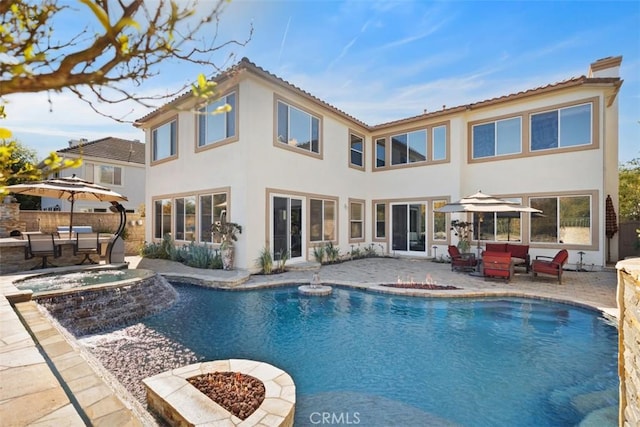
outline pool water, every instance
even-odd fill
[[[246,358],[267,362],[287,371],[293,378],[297,388],[296,425],[344,425],[383,426],[394,425],[541,426],[576,425],[594,411],[609,408],[610,425],[617,425],[618,386],[617,367],[617,330],[595,312],[567,305],[526,299],[430,299],[401,297],[335,288],[331,297],[312,297],[299,295],[296,288],[281,288],[256,291],[220,291],[176,284],[180,297],[176,305],[163,313],[144,319],[144,324],[191,349],[203,360]]]
[[[29,289],[36,293],[58,290],[64,290],[88,286],[109,284],[131,279],[140,279],[149,276],[150,271],[142,269],[106,269],[102,270],[86,270],[61,274],[60,273],[52,274],[39,275],[13,282],[18,289],[24,290]]]

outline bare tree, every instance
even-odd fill
[[[160,95],[144,96],[130,90],[159,73],[159,65],[164,62],[177,61],[202,66],[203,74],[212,75],[219,73],[233,59],[232,55],[226,57],[223,64],[216,65],[212,58],[226,47],[246,45],[252,36],[252,27],[248,28],[247,38],[243,41],[232,40],[221,42],[217,41],[220,16],[228,1],[218,0],[200,3],[196,0],[178,1],[168,0],[77,0],[77,6],[62,4],[61,0],[44,0],[38,3],[27,0],[2,1],[0,3],[0,101],[3,96],[27,92],[58,91],[69,89],[98,113],[124,123],[124,116],[116,117],[101,110],[100,103],[120,103],[132,101],[149,108],[157,107],[157,103],[173,97],[187,89],[188,82]],[[74,35],[61,30],[60,22],[64,19],[68,21],[73,14],[86,18],[86,24],[81,24]],[[206,84],[206,79],[198,79],[199,84]],[[204,86],[205,93],[211,86]]]

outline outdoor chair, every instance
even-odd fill
[[[55,243],[53,234],[39,233],[34,234],[32,233],[27,234],[28,244],[25,254],[25,259],[30,259],[36,257],[42,257],[42,264],[38,264],[31,269],[36,269],[50,267],[56,267],[48,261],[49,256],[56,258],[60,256],[60,248]]]
[[[561,279],[562,281],[563,266],[568,260],[569,255],[567,250],[561,249],[553,258],[544,256],[536,256],[531,265],[531,270],[534,277],[538,274],[544,274],[556,276],[558,279],[559,284],[562,284]]]
[[[87,233],[76,233],[76,242],[74,246],[74,255],[84,255],[84,257],[78,265],[84,264],[85,260],[92,264],[97,264],[97,262],[93,261],[90,256],[94,254],[100,255],[100,251],[99,232],[89,232]]]
[[[459,249],[456,246],[450,245],[448,247],[448,252],[451,259],[451,271],[460,270],[464,271],[475,270],[478,263],[478,261],[473,253],[460,253]]]

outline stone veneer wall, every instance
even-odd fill
[[[50,314],[58,320],[60,324],[75,335],[80,336],[114,327],[128,324],[136,320],[169,308],[177,298],[177,293],[165,278],[151,271],[146,271],[146,277],[139,279],[131,279],[112,285],[99,285],[60,291],[53,291],[45,295],[33,295],[34,299],[48,310]]]
[[[69,225],[70,215],[68,211],[43,211],[19,210],[19,203],[0,203],[0,237],[9,237],[9,233],[14,230],[25,232],[39,231],[48,232],[57,232],[57,225]],[[74,225],[91,225],[94,231],[107,232],[116,232],[120,222],[120,215],[111,212],[103,213],[74,212],[73,219]],[[145,226],[143,217],[138,213],[127,213],[125,248],[125,255],[137,255],[144,242]]]
[[[640,425],[640,257],[619,262],[616,266],[618,273],[618,290],[619,326],[619,365],[620,387],[620,403],[619,426],[634,427]]]
[[[20,221],[20,203],[2,203],[0,200],[0,238],[5,237],[9,237],[11,232],[15,230],[22,232],[27,231],[26,221]]]

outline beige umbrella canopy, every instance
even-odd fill
[[[461,212],[483,213],[484,212],[520,212],[541,213],[542,211],[510,201],[502,199],[480,192],[461,199],[455,202],[449,203],[436,210],[436,212],[448,213]]]
[[[477,193],[461,199],[455,202],[449,203],[435,210],[436,212],[447,213],[465,212],[482,214],[483,213],[510,212],[515,212],[542,213],[542,211],[537,209],[526,206],[510,201],[498,198],[478,191]],[[478,231],[478,253],[480,249],[480,234]]]
[[[29,182],[7,186],[6,188],[10,193],[62,199],[66,199],[71,203],[69,231],[72,232],[73,220],[73,214],[74,204],[76,200],[82,200],[112,202],[127,201],[126,197],[106,187],[79,178],[74,175],[72,177],[56,178],[41,181]]]

